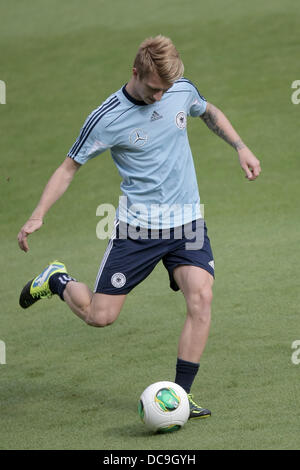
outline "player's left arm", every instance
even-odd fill
[[[237,151],[241,167],[245,173],[247,179],[251,181],[256,179],[259,175],[261,171],[260,162],[251,151],[244,143],[222,111],[210,103],[207,103],[206,110],[200,117],[211,130],[228,143]]]

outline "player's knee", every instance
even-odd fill
[[[115,312],[112,311],[108,309],[98,309],[100,310],[92,311],[86,320],[86,323],[91,326],[102,328],[110,325],[115,321],[116,317]]]
[[[206,285],[204,286],[199,288],[194,294],[194,302],[199,306],[208,306],[212,303],[213,295],[212,289],[210,285]]]
[[[213,294],[212,287],[209,285],[207,285],[200,289],[199,293],[202,304],[203,302],[206,306],[210,306],[212,302],[213,298]]]
[[[86,323],[90,326],[102,328],[110,325],[114,322],[112,321],[102,315],[100,316],[92,316],[94,317],[89,316],[86,321]]]
[[[192,316],[196,319],[203,321],[210,321],[211,309],[211,305],[213,297],[213,294],[211,286],[207,285],[196,290],[190,297],[188,303],[189,311]]]

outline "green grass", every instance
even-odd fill
[[[204,2],[171,0],[146,2],[57,0],[0,2],[1,44],[0,79],[7,83],[7,105],[0,105],[0,180],[1,294],[0,339],[6,342],[7,365],[0,365],[0,449],[299,449],[299,367],[291,363],[292,341],[300,339],[299,240],[300,223],[299,214],[299,106],[291,104],[291,83],[299,78],[299,4],[291,0],[240,2],[236,0]],[[254,184],[245,181],[233,150],[214,136],[196,119],[189,121],[189,132],[202,200],[216,262],[212,329],[193,391],[203,404],[213,410],[213,417],[203,422],[189,422],[179,433],[157,436],[148,435],[137,415],[137,403],[142,390],[153,381],[174,379],[177,341],[185,316],[185,305],[181,294],[169,291],[167,275],[162,265],[129,295],[118,321],[107,329],[92,329],[76,318],[59,299],[41,302],[25,312],[18,307],[19,292],[25,282],[53,257],[65,260],[71,274],[92,286],[107,242],[96,239],[96,207],[103,202],[118,204],[120,178],[108,153],[91,162],[80,171],[66,194],[50,211],[40,232],[30,237],[30,253],[25,255],[17,248],[16,235],[37,203],[45,183],[71,147],[87,114],[129,79],[132,61],[138,45],[145,37],[160,33],[171,36],[180,51],[185,64],[185,75],[196,83],[203,95],[226,113],[242,137],[262,162],[263,174]]]

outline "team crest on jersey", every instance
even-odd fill
[[[178,112],[175,119],[176,125],[181,130],[186,128],[187,122],[187,117],[185,112],[183,111],[179,111],[181,112]]]
[[[123,287],[125,285],[126,281],[126,276],[122,273],[115,273],[111,278],[111,282],[114,287],[119,288]]]
[[[130,143],[138,147],[142,147],[147,143],[148,139],[148,135],[144,130],[140,129],[135,129],[130,133],[129,138]]]

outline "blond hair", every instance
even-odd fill
[[[134,61],[134,65],[141,79],[153,72],[156,72],[161,79],[167,83],[171,84],[183,76],[184,66],[176,49],[172,41],[168,38],[161,35],[145,39],[140,46]]]

